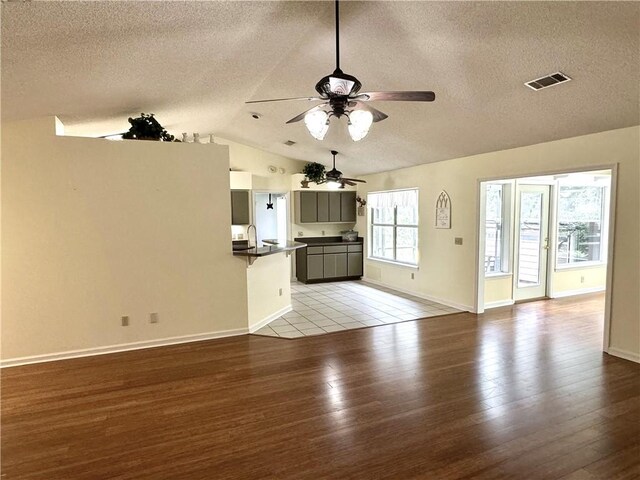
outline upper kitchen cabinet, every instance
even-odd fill
[[[349,222],[356,223],[356,214],[357,210],[356,203],[356,192],[340,192],[340,216],[342,222]]]
[[[251,223],[250,216],[250,192],[245,190],[232,190],[231,195],[232,225],[247,225]]]
[[[333,191],[295,191],[295,201],[296,223],[302,224],[307,223],[356,223],[356,191],[339,192]]]
[[[300,191],[295,193],[295,203],[297,223],[318,223],[318,203],[317,192],[311,191]]]
[[[229,171],[230,179],[231,199],[232,225],[246,225],[251,224],[251,201],[252,175],[250,172],[236,171]]]

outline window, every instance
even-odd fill
[[[556,258],[557,266],[568,266],[574,264],[583,264],[588,262],[599,263],[606,261],[605,232],[605,218],[608,190],[605,186],[564,185],[560,184],[558,192],[558,214]]]
[[[509,271],[511,208],[511,184],[487,184],[486,188],[485,227],[485,274],[489,275],[493,274],[508,273]]]
[[[418,189],[371,193],[367,198],[371,213],[370,250],[369,258],[385,260],[404,264],[417,265],[418,261]]]

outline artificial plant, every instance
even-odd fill
[[[141,116],[136,118],[129,118],[128,121],[131,125],[130,130],[122,135],[122,139],[130,139],[151,140],[168,141],[170,142],[175,140],[174,136],[169,134],[154,117],[154,114],[147,114],[141,113]]]
[[[312,162],[305,165],[303,169],[303,173],[308,180],[317,184],[321,183],[325,181],[325,166],[321,164],[316,162]]]

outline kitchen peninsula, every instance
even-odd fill
[[[247,257],[249,265],[252,265],[254,261],[258,258],[285,252],[287,257],[291,254],[292,251],[306,247],[306,243],[295,241],[281,241],[273,239],[266,240],[262,240],[262,243],[267,245],[261,247],[255,246],[250,248],[247,241],[233,241],[233,252],[234,256],[238,256]]]

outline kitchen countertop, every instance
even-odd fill
[[[259,248],[254,247],[244,250],[234,250],[233,253],[234,256],[250,257],[255,258],[271,255],[282,252],[290,252],[297,249],[302,248],[307,246],[306,243],[295,241],[280,242],[276,240],[267,239],[269,240],[262,240],[262,243],[269,244]]]
[[[363,244],[363,238],[361,237],[354,241],[343,241],[342,237],[336,236],[338,237],[300,237],[293,239],[297,242],[303,242],[307,245],[304,246],[331,246],[338,245]]]

